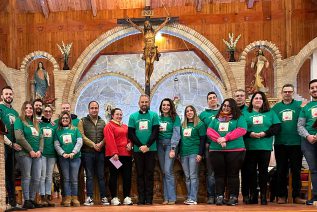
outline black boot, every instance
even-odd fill
[[[35,208],[33,204],[30,200],[25,200],[23,206],[23,208],[30,209],[34,209]]]

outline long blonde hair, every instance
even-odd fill
[[[25,112],[26,107],[28,104],[31,105],[32,109],[33,109],[33,106],[31,101],[25,101],[22,106],[21,109],[20,118],[22,121],[26,126],[30,126],[28,122],[27,121],[28,117],[27,119]],[[39,122],[37,121],[35,116],[34,115],[34,110],[33,113],[33,114],[30,121],[32,121],[34,127],[39,133]]]
[[[193,107],[195,106],[189,105],[185,107],[184,114],[184,120],[182,124],[183,129],[184,128],[187,128],[188,118],[187,120],[186,112],[187,108],[191,108],[194,112],[194,118],[193,116],[194,122],[194,127],[197,126],[200,120],[197,115],[196,109]]]

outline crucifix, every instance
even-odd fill
[[[159,61],[160,54],[157,48],[159,48],[155,44],[155,36],[159,30],[160,30],[170,21],[171,23],[171,17],[166,17],[165,19],[161,18],[151,18],[153,15],[153,11],[151,8],[151,0],[145,0],[145,7],[142,14],[145,18],[132,19],[128,18],[123,20],[124,19],[120,19],[116,22],[119,24],[126,24],[127,21],[130,24],[143,34],[143,39],[144,43],[143,54],[142,58],[145,62],[145,94],[150,95],[150,79],[152,74],[154,70],[154,61]],[[152,24],[155,23],[161,23],[157,28],[153,29]],[[143,28],[137,25],[141,22],[145,23]],[[172,17],[173,21],[174,21],[178,18]],[[163,22],[162,24],[162,20],[164,20]]]

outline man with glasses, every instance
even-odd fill
[[[279,134],[275,136],[274,150],[275,154],[276,161],[277,175],[277,188],[278,204],[285,204],[287,201],[287,182],[288,184],[287,176],[289,172],[289,167],[291,168],[292,180],[292,188],[293,186],[292,196],[295,203],[299,204],[303,204],[306,202],[300,198],[301,181],[300,177],[301,173],[302,159],[301,143],[301,139],[297,131],[297,124],[299,116],[301,109],[301,101],[294,100],[293,96],[294,94],[294,86],[291,84],[285,84],[282,88],[281,94],[282,96],[282,101],[276,104],[272,109],[275,111],[281,122],[281,130]]]

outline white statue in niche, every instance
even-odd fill
[[[105,122],[108,123],[111,119],[111,110],[115,108],[109,103],[108,102],[105,106]]]

